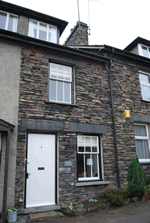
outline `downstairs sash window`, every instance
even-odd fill
[[[87,181],[98,180],[100,179],[99,164],[99,137],[97,136],[78,136],[77,139],[77,169],[78,181]]]

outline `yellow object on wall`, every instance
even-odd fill
[[[128,118],[126,117],[130,117],[130,110],[125,110],[124,114],[125,112],[125,117]]]

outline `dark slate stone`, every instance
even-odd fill
[[[142,122],[149,123],[150,123],[150,116],[144,115],[140,115],[132,114],[131,117],[135,122],[141,122],[144,123]]]
[[[107,127],[106,125],[102,125],[88,124],[80,123],[70,122],[70,131],[73,132],[89,133],[94,134],[103,134],[107,133]]]
[[[64,125],[63,122],[57,121],[44,120],[34,119],[22,119],[21,125],[21,129],[36,130],[51,131],[60,131],[64,129]]]

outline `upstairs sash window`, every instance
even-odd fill
[[[67,103],[71,104],[71,94],[72,76],[72,67],[59,64],[51,63],[50,64],[50,75],[49,92],[49,100],[54,102]]]
[[[140,72],[139,75],[140,82],[141,88],[142,99],[148,101],[150,101],[150,74]]]
[[[6,12],[0,11],[0,28],[3,29],[8,30],[13,32],[17,32],[18,22],[18,16],[16,15],[11,14]]]
[[[50,25],[45,23],[33,20],[30,20],[29,23],[29,27],[28,36],[50,42],[57,43],[57,27],[53,26]]]

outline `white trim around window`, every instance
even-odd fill
[[[139,161],[142,165],[142,163],[150,163],[150,143],[148,127],[146,124],[139,124],[137,123],[133,126],[135,126],[135,136],[136,148],[136,152],[138,159],[139,157]]]
[[[49,101],[61,103],[71,104],[72,96],[71,92],[72,84],[72,67],[64,65],[54,63],[50,63],[49,83]]]
[[[146,101],[150,101],[150,74],[142,71],[139,71],[139,78],[140,82],[141,90],[142,99]]]
[[[29,20],[28,35],[28,36],[39,39],[50,42],[57,43],[57,27],[43,22],[31,19]]]
[[[14,14],[10,13],[0,10],[0,28],[3,29],[8,30],[13,32],[17,32],[18,26],[18,16]]]
[[[99,137],[97,136],[82,135],[78,135],[77,138],[77,171],[78,181],[89,181],[100,180],[100,167],[99,169],[100,162],[100,158],[99,141]]]

